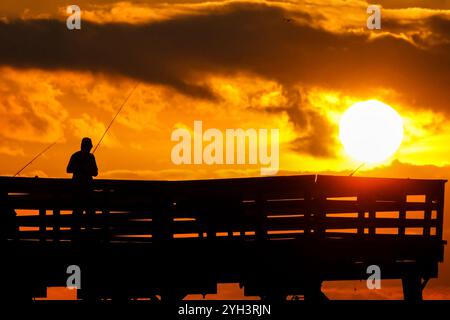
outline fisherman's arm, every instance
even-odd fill
[[[68,164],[66,171],[68,173],[74,173],[75,170],[74,155],[72,155]]]
[[[98,169],[95,158],[92,154],[92,176],[96,177],[97,175],[98,177]]]

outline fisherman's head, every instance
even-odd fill
[[[90,152],[93,146],[92,141],[90,138],[86,137],[82,139],[81,146],[81,150],[88,153]]]

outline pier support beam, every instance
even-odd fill
[[[428,281],[428,279],[425,279],[422,283],[422,279],[420,276],[416,275],[409,275],[411,276],[403,277],[402,281],[404,300],[409,301],[415,301],[413,302],[422,301],[423,299],[422,292]]]

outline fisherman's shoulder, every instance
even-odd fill
[[[76,151],[78,152],[73,153],[71,157],[72,158],[80,158],[81,156],[81,151]]]

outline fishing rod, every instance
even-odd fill
[[[137,82],[118,110],[106,129],[101,138],[97,144],[93,152],[94,154],[97,149],[106,135],[109,130],[117,117],[122,110],[123,108],[138,86],[140,82]],[[13,177],[17,176],[43,154],[53,147],[57,142],[54,142],[39,153],[30,161],[16,173],[15,173]]]
[[[122,110],[125,105],[136,89],[139,85],[141,83],[137,82],[133,89],[131,91],[126,98],[111,121],[105,131],[97,144],[94,149],[92,153],[94,154],[109,130],[117,117]]]
[[[357,167],[353,172],[351,172],[349,176],[351,177],[352,176],[362,167],[366,164],[364,163],[363,163]]]
[[[38,158],[55,145],[58,142],[54,142],[39,153],[30,161],[15,174],[14,175],[13,177],[16,177],[18,175],[25,169],[30,165]]]

